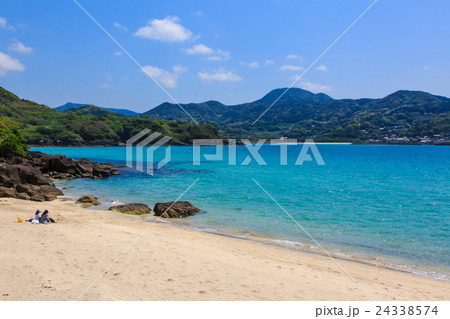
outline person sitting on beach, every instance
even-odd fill
[[[35,215],[33,219],[26,220],[28,221],[26,222],[32,222],[33,224],[33,220],[35,224],[36,222],[36,224],[40,222],[41,216],[41,211],[38,209],[35,213]]]
[[[35,212],[35,216],[34,219],[38,222],[40,222],[41,215],[41,211],[39,209]]]
[[[52,218],[48,217],[48,212],[49,214],[48,210],[45,210],[41,217],[40,218],[40,223],[46,224],[51,223],[55,223],[55,222]]]

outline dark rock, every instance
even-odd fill
[[[76,203],[86,204],[95,205],[100,205],[100,204],[97,199],[98,199],[97,197],[90,195],[86,195],[79,198]]]
[[[0,187],[0,197],[14,197],[14,196],[16,192],[14,188],[2,187]]]
[[[30,196],[28,194],[24,193],[18,193],[14,194],[15,195],[11,197],[24,200],[31,200]]]
[[[111,210],[117,211],[123,213],[140,215],[143,214],[147,214],[151,213],[151,208],[146,205],[147,204],[137,203],[129,203],[129,204],[113,206],[108,209]]]
[[[21,184],[21,181],[18,170],[17,171],[17,166],[13,165],[4,164],[0,165],[0,185],[4,187],[13,187],[16,185]]]
[[[109,163],[98,163],[98,167],[105,170],[110,170],[114,168],[116,168],[119,166]]]
[[[58,195],[63,195],[62,191],[56,188],[51,180],[42,174],[41,170],[35,167],[25,165],[20,160],[16,160],[15,163],[21,163],[20,165],[8,164],[0,164],[0,197],[9,197],[27,200],[42,201],[48,201],[56,199]]]
[[[197,208],[190,203],[186,201],[179,201],[177,202],[157,203],[154,208],[154,212],[155,216],[160,216],[164,218],[181,218],[190,216],[202,211],[198,208]]]
[[[61,190],[57,188],[53,185],[42,185],[41,187],[40,185],[41,191],[45,194],[43,195],[48,195],[55,196],[56,199],[56,196],[64,195],[64,194]]]
[[[69,180],[77,178],[94,178],[92,179],[106,178],[112,175],[120,175],[117,170],[118,166],[107,162],[103,164],[91,161],[85,158],[78,161],[63,155],[50,155],[39,152],[28,152],[27,157],[17,157],[7,160],[2,159],[0,166],[0,197],[10,197],[40,201],[47,200],[54,200],[58,195],[62,195],[61,191],[55,187],[51,179],[65,179]]]
[[[99,163],[88,160],[90,159],[83,158],[78,161],[63,155],[50,155],[39,152],[29,152],[25,158],[14,158],[8,161],[9,163],[37,167],[45,174],[55,179],[93,178],[106,178],[111,176],[111,170],[119,168],[119,166],[109,163]]]
[[[17,165],[16,167],[18,171],[18,173],[22,183],[26,184],[39,185],[52,185],[53,183],[52,181],[45,177],[39,169],[31,166]]]
[[[79,170],[82,174],[86,174],[91,175],[93,172],[93,166],[88,163],[84,163],[80,160],[77,164],[78,171]]]
[[[93,176],[95,177],[102,178],[106,178],[110,176],[109,172],[104,170],[100,168],[94,167],[93,170]]]

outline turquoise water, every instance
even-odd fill
[[[253,178],[324,247],[335,254],[382,264],[396,265],[404,269],[449,278],[450,264],[450,147],[423,146],[359,145],[317,145],[326,165],[321,166],[314,162],[306,162],[301,166],[293,165],[302,145],[288,146],[288,165],[282,166],[279,162],[280,146],[264,145],[259,152],[268,165],[261,166],[252,161],[246,166],[239,165],[249,153],[244,146],[237,146],[237,166],[228,165],[228,147],[224,147],[225,161],[203,161],[198,167],[192,164],[192,147],[172,147],[172,161],[151,176],[129,168],[123,169],[120,176],[113,176],[105,180],[77,180],[59,183],[60,187],[69,187],[65,191],[74,195],[92,194],[126,202],[143,202],[152,206],[157,202],[174,200],[198,178],[198,182],[182,197],[205,212],[183,220],[182,224],[206,230],[223,232],[251,238],[263,238],[295,247],[318,247],[263,190],[255,183]],[[63,154],[75,158],[87,157],[91,160],[125,165],[125,148],[115,147],[72,148],[34,148],[48,154]],[[216,147],[202,147],[203,152],[209,154],[214,153]]]

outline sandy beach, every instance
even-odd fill
[[[141,237],[140,236],[151,224],[143,222],[143,217],[82,208],[73,202],[59,200],[44,203],[2,198],[0,202],[0,235],[2,246],[0,253],[0,300],[75,300],[81,296],[80,300],[371,300],[369,296],[329,258],[252,241],[226,237],[182,228],[164,223],[157,223]],[[345,260],[338,261],[346,269],[375,300],[450,300],[450,282],[433,279]],[[49,225],[35,225],[17,222],[17,216],[27,219],[32,217],[36,208],[48,210],[57,223]],[[115,262],[134,241],[133,246],[96,282],[103,272]]]

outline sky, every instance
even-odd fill
[[[72,0],[35,1],[31,0],[2,0],[0,6],[0,85],[23,98],[54,107],[70,102],[92,104],[105,107],[124,108],[140,112],[146,111],[166,101],[184,103],[216,100],[229,105],[257,100],[273,89],[290,86],[356,19],[375,0],[316,0],[210,1],[76,0],[130,55],[132,59]],[[426,91],[438,95],[450,96],[450,0],[380,0],[294,85],[315,92],[323,92],[335,98],[380,98],[401,89]],[[151,75],[162,87],[158,86],[147,74]]]

